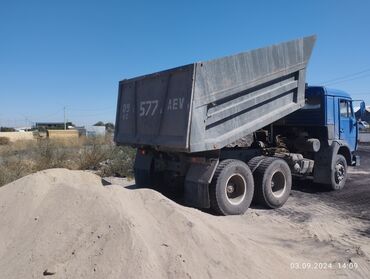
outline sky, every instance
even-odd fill
[[[118,84],[120,80],[199,61],[212,59],[313,34],[317,34],[317,41],[307,69],[307,83],[314,85],[326,84],[349,92],[354,99],[364,99],[370,106],[370,1],[364,0],[295,0],[263,1],[202,0],[171,1],[65,0],[0,0],[0,126],[28,126],[34,122],[63,121],[65,107],[67,120],[79,125],[89,125],[98,121],[114,122],[115,118]]]

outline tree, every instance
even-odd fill
[[[104,122],[100,121],[99,121],[92,126],[105,126]]]
[[[14,128],[6,127],[0,127],[0,132],[15,132],[15,129]]]
[[[115,127],[113,123],[109,122],[105,124],[106,130],[109,131],[113,131]]]

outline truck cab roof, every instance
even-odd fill
[[[306,89],[306,96],[323,96],[321,95],[329,96],[333,96],[340,97],[348,99],[351,99],[351,96],[346,92],[341,90],[330,88],[323,86],[308,86]]]

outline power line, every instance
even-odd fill
[[[106,113],[104,112],[99,112],[101,113],[87,114],[74,114],[68,115],[71,117],[90,117],[102,115],[106,115]]]
[[[367,74],[355,77],[340,80],[333,82],[325,83],[322,85],[330,85],[346,82],[359,79],[363,78],[370,77],[370,73]]]
[[[370,69],[366,69],[364,70],[350,74],[345,75],[335,78],[328,80],[324,82],[319,82],[318,84],[326,85],[330,85],[340,83],[358,79],[363,78],[370,76]]]
[[[64,105],[63,109],[64,113],[64,130],[66,130],[66,108]]]
[[[370,92],[361,92],[363,93],[359,92],[351,92],[351,95],[370,95]]]
[[[367,72],[370,72],[370,68],[366,69],[365,69],[361,71],[350,74],[349,74],[335,78],[322,82],[319,83],[321,84],[325,84],[332,83],[332,82],[344,79],[350,78]]]
[[[103,111],[110,110],[114,109],[115,111],[116,107],[105,107],[107,108],[94,109],[90,109],[92,108],[88,109],[73,108],[69,108],[69,110],[78,111]]]

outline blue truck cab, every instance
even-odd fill
[[[341,141],[349,150],[351,154],[357,149],[358,129],[358,124],[355,117],[352,100],[351,96],[347,93],[340,90],[323,87],[308,87],[306,91],[306,109],[309,109],[311,104],[317,100],[317,105],[322,107],[320,111],[322,118],[320,124],[327,126],[330,132],[328,140],[334,140]]]
[[[320,86],[308,86],[305,92],[305,105],[299,110],[284,118],[280,125],[279,133],[284,133],[294,141],[300,134],[304,133],[305,137],[318,139],[320,142],[320,151],[304,155],[314,161],[313,180],[318,183],[328,185],[333,190],[338,190],[344,187],[345,182],[347,175],[347,166],[352,166],[359,165],[360,161],[359,156],[355,155],[358,139],[358,123],[355,117],[353,106],[353,101],[350,95],[343,91]]]

